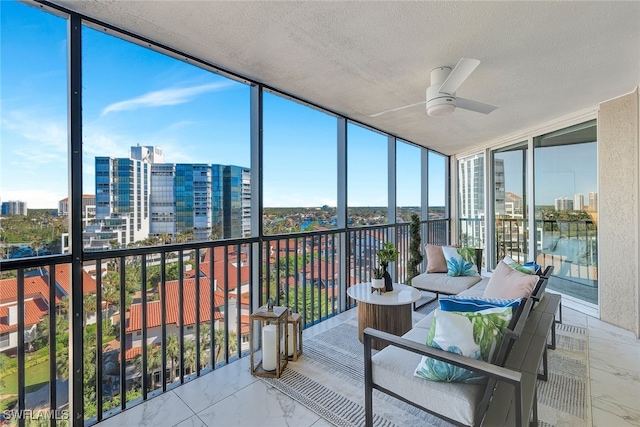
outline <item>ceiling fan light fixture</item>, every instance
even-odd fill
[[[432,117],[445,116],[450,114],[454,112],[455,108],[455,104],[449,103],[445,103],[441,104],[438,104],[427,107],[427,114]]]

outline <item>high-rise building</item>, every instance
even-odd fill
[[[1,215],[27,215],[27,203],[23,201],[6,201],[1,203],[1,207],[0,209]]]
[[[82,199],[82,203],[83,219],[91,218],[95,216],[95,208],[96,200],[95,195],[91,194],[83,194]],[[68,216],[69,212],[69,197],[63,199],[58,202],[58,216]]]
[[[459,186],[459,213],[461,220],[461,232],[467,244],[476,245],[481,246],[484,239],[484,220],[485,216],[484,201],[484,155],[480,154],[459,160],[458,176]]]
[[[157,236],[165,235],[169,236],[173,236],[177,233],[176,222],[176,205],[175,180],[176,164],[151,164],[151,188],[150,197],[151,211],[150,234]]]
[[[589,211],[593,212],[597,212],[598,211],[597,207],[598,203],[597,192],[589,192],[589,199],[588,203]]]
[[[149,235],[174,237],[179,234],[192,234],[195,240],[244,237],[250,236],[250,169],[229,165],[159,163],[163,156],[161,148],[152,146],[131,147],[131,157],[117,159],[105,157],[96,157],[96,217],[86,228],[84,238],[86,247],[101,248],[110,247],[114,240],[123,245],[146,239]]]
[[[566,211],[573,210],[573,200],[566,197],[562,197],[560,198],[556,198],[554,202],[555,206],[555,209],[559,211]]]
[[[582,211],[584,208],[584,198],[583,194],[577,193],[574,196],[573,205],[573,209],[577,211]]]
[[[219,231],[224,238],[245,237],[250,236],[250,197],[251,193],[250,176],[250,169],[231,165],[212,165],[213,185],[213,211],[214,225],[219,226]]]
[[[131,151],[130,158],[135,160],[146,161],[147,163],[156,164],[164,163],[164,158],[162,148],[157,146],[139,146],[131,147]]]
[[[96,214],[94,220],[90,221],[86,228],[83,238],[85,247],[102,248],[111,247],[110,242],[115,241],[122,246],[148,238],[150,229],[150,200],[151,178],[151,158],[147,157],[143,160],[130,158],[95,157],[95,164]],[[139,154],[145,152],[141,149]]]

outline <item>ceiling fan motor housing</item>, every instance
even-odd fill
[[[451,67],[438,67],[431,71],[431,86],[426,89],[426,97],[427,101],[426,106],[427,113],[431,116],[441,116],[450,114],[455,110],[456,104],[455,94],[448,94],[440,93],[439,90],[443,83],[451,72]]]

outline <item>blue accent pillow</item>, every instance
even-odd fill
[[[490,308],[503,307],[517,307],[520,303],[522,299],[521,298],[513,299],[490,299],[477,297],[442,296],[439,300],[441,310],[445,311],[466,312],[474,312]]]

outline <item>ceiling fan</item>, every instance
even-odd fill
[[[375,117],[392,112],[412,107],[426,103],[426,108],[428,116],[442,116],[450,114],[454,111],[456,107],[485,114],[489,114],[498,107],[458,97],[455,95],[457,90],[476,68],[480,63],[478,59],[461,58],[457,65],[452,69],[447,66],[435,68],[431,73],[431,84],[426,91],[426,100],[416,103],[395,108],[371,115],[370,117]]]

